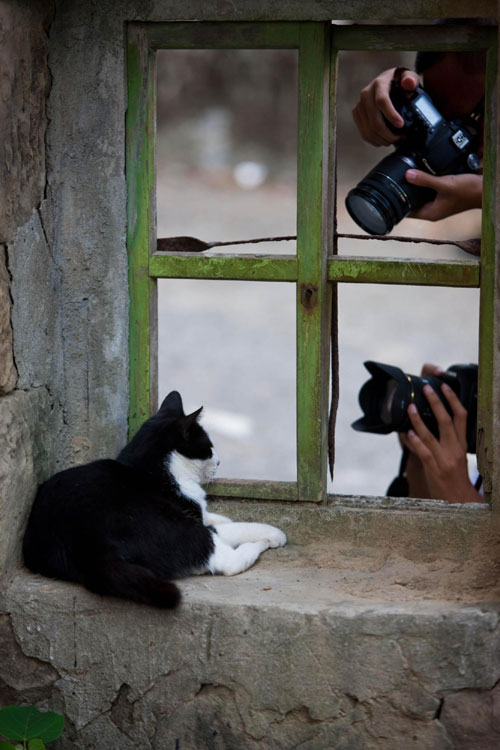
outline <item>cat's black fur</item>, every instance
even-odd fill
[[[204,569],[214,547],[211,528],[204,526],[201,506],[184,495],[164,462],[174,450],[189,458],[208,460],[212,454],[211,440],[196,420],[202,409],[188,416],[184,415],[180,394],[174,391],[168,395],[158,412],[145,423],[116,459],[99,460],[58,473],[40,487],[32,509],[23,543],[24,561],[32,571],[51,577],[77,582],[100,594],[121,597],[161,607],[175,607],[181,598],[179,590],[170,580]]]

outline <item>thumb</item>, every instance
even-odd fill
[[[442,186],[441,178],[419,170],[410,169],[405,172],[405,177],[408,182],[417,186],[428,188],[438,191]]]
[[[405,70],[401,76],[401,86],[404,90],[409,92],[414,91],[419,84],[419,78],[417,74],[409,70]]]

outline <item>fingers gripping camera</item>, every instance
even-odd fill
[[[393,153],[381,160],[358,185],[349,192],[346,198],[346,207],[352,219],[367,233],[377,235],[385,235],[411,211],[434,199],[436,193],[432,190],[412,185],[406,181],[405,174],[408,169],[419,169],[438,176],[476,172],[481,164],[475,152],[478,142],[478,133],[474,114],[465,120],[454,121],[443,118],[426,92],[418,87],[411,93],[405,92],[397,82],[393,82],[391,88],[391,100],[404,121],[404,127],[396,129],[386,120],[387,126],[393,131],[406,137]]]
[[[407,413],[409,404],[414,403],[424,423],[433,434],[438,438],[438,427],[437,422],[423,391],[423,387],[427,384],[431,385],[450,414],[451,408],[441,391],[440,385],[445,383],[451,387],[467,411],[467,452],[476,453],[478,366],[473,364],[459,364],[451,366],[442,376],[431,375],[420,377],[405,373],[399,367],[368,361],[363,364],[373,377],[362,386],[359,395],[359,402],[364,415],[351,425],[355,430],[381,434],[387,434],[391,432],[406,432],[413,428]]]

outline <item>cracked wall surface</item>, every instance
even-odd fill
[[[45,185],[45,140],[46,102],[50,84],[50,75],[47,63],[48,41],[46,30],[52,17],[54,3],[49,0],[34,0],[28,4],[19,0],[13,0],[2,4],[0,11],[0,58],[2,107],[0,111],[0,243],[10,242],[15,235],[18,227],[28,220],[34,207],[38,204]]]
[[[29,225],[43,198],[46,181],[46,155],[47,101],[51,79],[47,61],[49,44],[47,33],[55,6],[48,0],[36,0],[29,4],[15,0],[0,6],[0,53],[2,106],[0,112],[0,375],[0,521],[2,525],[2,544],[0,548],[0,571],[4,582],[20,562],[20,540],[30,505],[48,455],[48,415],[52,409],[49,397],[50,380],[41,375],[36,382],[27,383],[19,374],[28,359],[35,360],[30,346],[15,349],[26,318],[21,327],[15,324],[23,304],[16,289],[26,283],[25,262],[29,244],[19,250],[16,246],[24,227]],[[30,282],[33,296],[40,301],[48,298],[51,291],[43,282],[46,265],[45,259],[38,256]],[[50,317],[41,308],[35,311],[29,327],[37,326],[37,336]],[[43,350],[38,349],[38,366],[45,362],[55,342],[49,335]]]
[[[499,672],[496,658],[500,645],[500,610],[470,605],[459,608],[428,601],[417,608],[351,601],[332,605],[318,604],[313,599],[298,603],[292,590],[288,609],[271,603],[258,606],[245,604],[246,587],[235,579],[215,579],[208,589],[197,578],[179,611],[170,613],[117,601],[106,602],[76,586],[34,579],[16,581],[7,596],[14,634],[28,673],[26,690],[31,690],[30,674],[38,668],[52,694],[51,702],[66,714],[69,726],[61,748],[140,748],[144,750],[219,748],[234,750],[245,748],[375,750],[491,750],[498,732]],[[230,587],[230,604],[223,605],[219,593]]]

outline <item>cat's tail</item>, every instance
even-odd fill
[[[172,582],[158,578],[148,569],[140,565],[132,563],[116,558],[107,558],[99,568],[95,567],[85,575],[83,583],[86,587],[95,592],[107,596],[114,596],[128,599],[141,603],[163,608],[175,608],[181,600],[181,594],[179,588]]]

